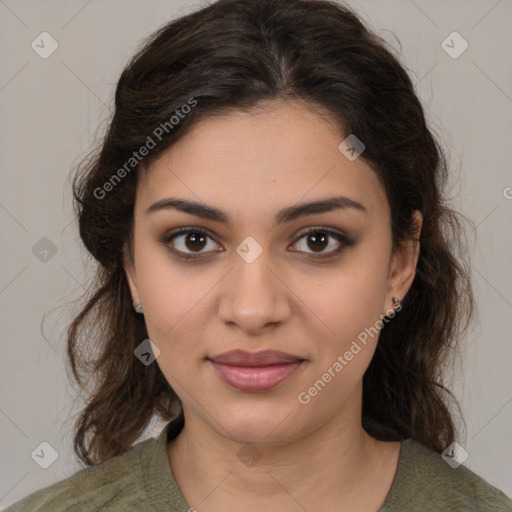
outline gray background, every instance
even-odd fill
[[[174,0],[48,0],[42,1],[0,0],[0,29],[2,64],[0,72],[1,144],[0,228],[2,232],[0,282],[1,341],[0,402],[0,509],[35,490],[62,479],[79,469],[71,448],[72,415],[78,411],[81,403],[68,381],[64,365],[64,331],[72,310],[68,304],[81,295],[92,267],[79,242],[71,208],[70,172],[101,134],[112,111],[114,88],[120,72],[143,38],[170,19],[192,11],[199,3]],[[375,30],[400,52],[394,33],[402,44],[401,60],[411,73],[427,112],[428,120],[448,152],[453,180],[448,193],[454,207],[461,209],[478,227],[468,233],[479,318],[463,343],[465,354],[459,359],[453,386],[466,419],[467,431],[458,441],[470,455],[464,464],[512,497],[511,459],[512,387],[510,367],[512,360],[512,297],[510,224],[512,219],[511,135],[512,131],[511,0],[362,0],[349,2]],[[58,42],[58,49],[45,60],[32,49],[31,43],[45,30]],[[42,469],[30,455],[45,440],[58,452],[58,457],[48,469]],[[451,58],[440,44],[455,30],[470,44],[459,58]],[[162,425],[155,422],[143,437],[157,434]],[[54,246],[56,254],[40,252]]]

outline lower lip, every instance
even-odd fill
[[[256,367],[249,367],[235,366],[218,363],[210,360],[210,362],[221,378],[229,385],[238,390],[248,392],[257,392],[266,391],[271,389],[288,378],[302,365],[302,361],[295,363],[287,363],[268,366]]]

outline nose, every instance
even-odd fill
[[[231,326],[236,326],[247,334],[256,335],[266,331],[269,325],[275,325],[283,323],[290,318],[292,312],[291,301],[291,291],[285,285],[281,276],[275,271],[263,252],[254,262],[248,263],[237,256],[232,270],[222,282],[221,292],[222,296],[219,305],[219,315],[222,321]]]

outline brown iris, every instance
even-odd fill
[[[206,238],[207,238],[204,234],[198,233],[191,233],[186,236],[185,243],[188,249],[193,250],[199,250],[203,248],[206,244]]]
[[[308,235],[308,243],[311,249],[316,250],[323,250],[326,246],[328,243],[328,236],[325,234],[321,232],[316,232]],[[309,243],[311,240],[312,244]]]

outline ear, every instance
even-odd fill
[[[391,260],[389,278],[389,290],[386,299],[386,311],[392,311],[393,296],[403,300],[410,288],[416,274],[416,267],[419,256],[420,248],[420,244],[419,239],[423,222],[422,212],[416,211],[413,213],[414,231],[414,240],[410,240],[400,245],[395,251]]]
[[[130,289],[132,299],[134,306],[141,302],[137,286],[137,281],[136,276],[135,265],[130,253],[126,243],[123,248],[123,265],[127,279],[128,284]]]

